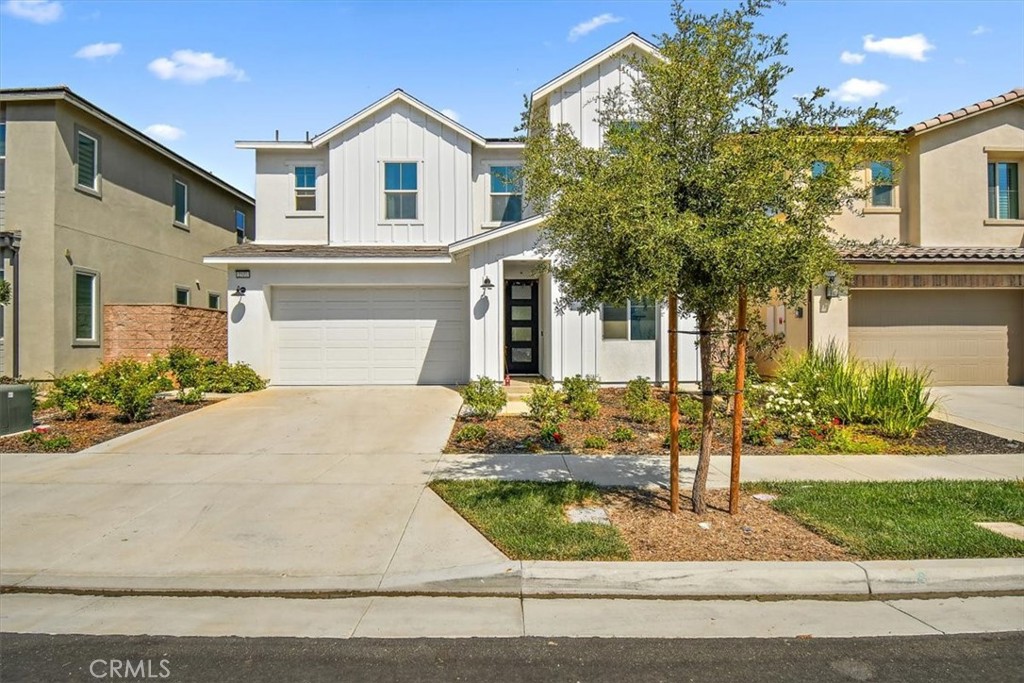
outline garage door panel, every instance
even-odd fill
[[[464,381],[467,367],[468,303],[465,290],[453,288],[276,288],[273,294],[272,316],[277,336],[275,384],[371,384],[456,383]]]
[[[860,290],[853,293],[850,300],[850,350],[858,358],[878,362],[893,360],[905,367],[927,368],[931,371],[932,383],[938,385],[991,385],[1018,384],[1024,381],[1024,294],[1018,290],[890,290],[884,291]]]

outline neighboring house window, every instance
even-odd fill
[[[6,149],[6,122],[0,117],[0,192],[5,191]]]
[[[6,305],[0,305],[0,339],[4,339],[5,315]],[[3,282],[5,279],[5,275],[4,270],[0,267],[0,282]]]
[[[240,210],[235,210],[235,227],[236,231],[240,236],[244,236],[246,232],[246,217],[244,212]]]
[[[988,167],[988,218],[1016,220],[1021,217],[1019,206],[1019,168],[1017,162],[989,162]]]
[[[188,197],[188,188],[187,184],[179,180],[174,180],[174,222],[181,225],[188,225],[189,212]]]
[[[315,211],[317,207],[316,194],[316,168],[312,166],[297,166],[294,170],[295,211]]]
[[[870,168],[872,185],[871,190],[870,205],[876,207],[894,207],[893,167],[891,162],[872,162]]]
[[[74,314],[75,318],[75,340],[89,342],[98,340],[96,318],[97,320],[98,274],[80,271],[75,271],[75,286],[74,290],[75,302]]]
[[[814,161],[811,165],[811,174],[812,178],[818,178],[822,176],[827,172],[828,168],[828,163],[823,161]]]
[[[637,340],[655,340],[657,313],[657,306],[654,302],[643,301],[637,302],[629,301],[626,306],[615,306],[606,304],[602,306],[602,330],[604,339]]]
[[[175,303],[179,305],[186,306],[190,305],[190,289],[186,287],[182,287],[178,286],[175,291]]]
[[[625,149],[620,142],[613,142],[608,138],[622,138],[639,129],[639,123],[635,121],[622,120],[611,122],[608,127],[608,132],[605,137],[610,153],[617,156],[625,153]]]
[[[522,184],[520,174],[521,170],[520,166],[490,166],[491,194],[491,221],[504,223],[521,221],[522,217]]]
[[[213,309],[219,310],[221,298],[220,294],[216,293],[209,293],[208,298],[208,308]]]
[[[97,184],[99,163],[98,152],[98,143],[97,139],[83,132],[77,131],[77,185],[93,190],[98,190]]]
[[[418,164],[414,162],[388,162],[384,164],[385,214],[385,220],[415,220],[417,216],[418,174]]]

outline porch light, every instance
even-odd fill
[[[839,297],[840,293],[837,281],[837,273],[834,271],[828,271],[824,273],[827,283],[825,289],[825,298],[828,300]]]
[[[494,288],[494,285],[489,277],[490,276],[485,276],[481,285],[481,288],[486,292]]]

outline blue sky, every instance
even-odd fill
[[[253,191],[253,153],[233,149],[235,139],[272,139],[275,128],[287,140],[322,131],[398,87],[439,109],[452,111],[463,124],[487,137],[511,136],[522,106],[523,95],[633,30],[646,37],[669,30],[669,2],[326,2],[76,1],[2,0],[0,18],[0,88],[64,84],[128,123],[150,131],[164,143],[246,191]],[[795,68],[781,95],[790,97],[823,85],[852,101],[897,106],[905,125],[1024,85],[1024,2],[947,1],[943,2],[845,2],[796,0],[769,12],[760,26],[765,32],[789,34],[789,64]],[[720,2],[691,2],[692,7],[710,12],[729,5]]]

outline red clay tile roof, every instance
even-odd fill
[[[1024,263],[1024,247],[929,247],[894,245],[847,247],[841,249],[842,258],[849,262],[918,262],[922,263],[945,262]]]
[[[986,110],[1010,103],[1019,99],[1024,101],[1024,88],[1016,88],[1008,92],[967,106],[952,112],[945,113],[913,125],[904,130],[908,133],[919,133],[968,116]]]
[[[448,246],[389,245],[372,246],[312,245],[284,245],[249,243],[244,243],[220,250],[208,255],[212,257],[299,258],[416,258],[449,257]]]

